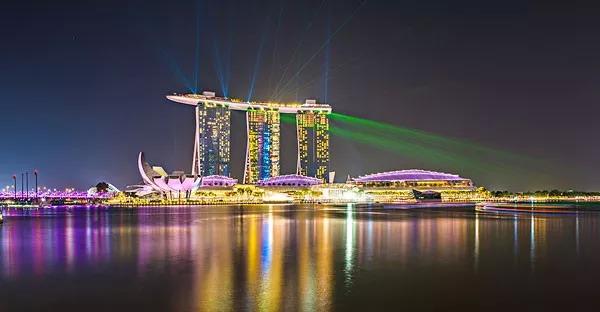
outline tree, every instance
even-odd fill
[[[108,192],[109,188],[109,187],[108,183],[104,182],[100,182],[96,185],[96,189],[98,193],[104,193]]]

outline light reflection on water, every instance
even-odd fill
[[[297,310],[363,309],[377,307],[390,308],[401,299],[403,306],[412,308],[439,309],[446,307],[483,308],[510,307],[513,303],[505,294],[534,297],[540,291],[553,292],[556,285],[552,276],[579,276],[584,265],[600,261],[598,240],[600,215],[593,213],[554,216],[523,214],[500,215],[475,212],[470,208],[456,208],[445,210],[371,210],[352,206],[321,208],[302,206],[265,205],[252,207],[184,207],[128,209],[80,208],[43,209],[27,211],[5,210],[5,224],[0,226],[0,265],[1,307],[12,309],[43,307],[50,304],[57,309],[76,310],[90,305],[90,300],[106,298],[96,309],[138,307],[150,310]],[[586,281],[561,290],[586,295]],[[590,279],[600,275],[594,268],[585,272]],[[25,291],[29,296],[12,296]],[[443,294],[443,300],[433,300]]]

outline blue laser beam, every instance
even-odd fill
[[[266,39],[268,32],[265,28],[262,33],[261,38],[257,52],[254,66],[253,71],[251,77],[250,84],[248,92],[247,101],[249,102],[252,98],[254,92],[255,86],[256,78],[258,74],[261,58],[263,49]],[[268,18],[267,21],[266,25],[268,25]]]
[[[200,48],[201,24],[200,16],[201,12],[201,1],[199,0],[196,3],[196,34],[195,43],[194,66],[194,88],[193,92],[196,93],[198,92],[199,84]]]
[[[296,80],[296,79],[309,64],[330,44],[333,39],[356,15],[361,8],[365,5],[367,1],[365,0],[360,3],[359,5],[345,21],[339,26],[336,29],[325,41],[317,50],[316,52],[312,54],[310,58],[304,63],[300,67],[297,71],[280,90],[288,87],[292,82]]]
[[[294,50],[291,57],[289,62],[285,65],[280,78],[274,89],[272,96],[273,98],[277,94],[281,84],[285,78],[289,69],[294,61],[301,47],[305,41],[306,35],[313,25],[316,18],[319,14],[322,8],[326,1],[327,0],[322,0],[319,5],[300,37],[301,38]]]

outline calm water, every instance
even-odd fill
[[[116,311],[275,310],[441,310],[545,310],[549,309],[597,310],[600,306],[600,212],[591,212],[563,215],[498,214],[476,213],[470,208],[394,210],[355,209],[351,207],[321,208],[275,205],[250,207],[145,208],[141,209],[85,208],[42,209],[27,211],[5,210],[5,223],[0,226],[0,310]]]

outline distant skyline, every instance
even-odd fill
[[[12,184],[12,175],[40,170],[40,184],[59,188],[72,186],[83,189],[104,180],[120,187],[141,182],[136,166],[137,153],[144,151],[150,162],[172,170],[190,171],[193,145],[193,109],[167,101],[165,94],[208,90],[240,99],[302,101],[311,97],[331,104],[335,111],[402,127],[419,129],[445,137],[456,138],[539,161],[539,165],[526,167],[507,161],[501,169],[475,170],[474,166],[434,163],[332,134],[331,141],[331,170],[336,171],[337,179],[387,170],[417,168],[457,173],[491,189],[525,190],[554,189],[600,190],[600,177],[596,171],[600,148],[597,142],[600,93],[600,49],[598,7],[511,1],[491,3],[472,1],[344,1],[340,0],[204,1],[11,1],[3,2],[0,12],[0,34],[3,44],[0,54],[1,126],[4,144],[0,157],[0,188]],[[232,176],[242,180],[245,144],[244,115],[232,112]],[[281,173],[292,173],[296,169],[294,126],[282,123]]]

